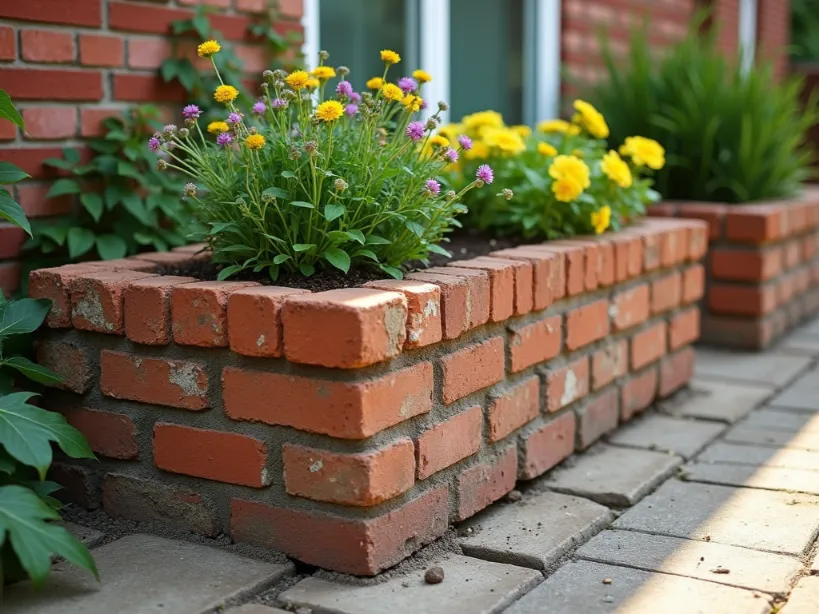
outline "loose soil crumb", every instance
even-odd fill
[[[445,574],[444,569],[439,566],[434,566],[427,570],[424,577],[426,583],[431,584],[438,584],[444,581]]]

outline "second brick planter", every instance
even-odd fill
[[[87,436],[100,462],[60,462],[54,471],[75,501],[90,508],[101,505],[113,516],[150,521],[209,536],[228,532],[234,539],[282,551],[308,564],[369,576],[396,563],[445,532],[450,523],[471,516],[514,488],[517,479],[533,479],[687,382],[693,374],[694,353],[690,345],[699,335],[698,301],[702,294],[707,225],[699,221],[656,219],[615,234],[515,248],[410,275],[403,281],[372,282],[365,287],[314,293],[241,282],[211,282],[161,275],[163,266],[196,257],[189,252],[148,255],[121,261],[37,270],[31,276],[31,295],[53,299],[55,306],[38,347],[40,361],[64,376],[64,383],[46,400]]]

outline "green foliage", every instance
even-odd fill
[[[791,0],[790,4],[791,14],[791,45],[790,49],[791,57],[797,61],[819,61],[819,0]]]
[[[607,117],[614,142],[619,142],[631,135],[640,134],[661,142],[667,150],[668,165],[656,176],[657,189],[667,198],[737,203],[790,196],[797,193],[808,174],[813,155],[805,143],[805,133],[819,118],[815,97],[803,108],[799,101],[802,84],[795,78],[776,83],[769,66],[758,66],[746,74],[742,71],[738,57],[729,58],[716,47],[716,33],[701,34],[697,20],[686,39],[670,49],[659,59],[649,46],[645,29],[633,32],[627,58],[614,58],[605,37],[603,43],[608,78],[593,86],[587,97]]]
[[[1,186],[10,186],[30,176],[11,163],[5,162],[0,162],[0,221],[6,221],[22,229],[30,235],[32,234],[30,226],[20,205],[14,200],[10,191]],[[0,120],[4,119],[11,122],[24,130],[24,121],[12,103],[8,94],[0,89]]]

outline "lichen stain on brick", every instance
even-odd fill
[[[185,396],[200,396],[205,393],[205,389],[199,384],[199,377],[200,373],[194,365],[188,364],[180,365],[176,363],[169,363],[169,374],[168,376],[169,382],[179,387]]]
[[[266,340],[265,335],[261,334],[258,338],[256,342],[256,344],[257,348],[261,349],[264,344]]]
[[[387,356],[393,356],[399,354],[401,351],[405,334],[405,328],[406,322],[405,309],[402,307],[394,307],[387,309],[384,318],[384,322],[388,337],[388,341]]]
[[[309,466],[309,470],[312,474],[313,473],[320,471],[323,467],[323,462],[320,460],[318,460],[314,462]]]
[[[572,369],[568,369],[564,380],[563,393],[561,399],[561,406],[565,406],[574,400],[578,392],[577,387],[578,380],[576,375]]]
[[[85,319],[95,327],[109,331],[114,330],[114,324],[106,321],[104,311],[98,294],[93,288],[89,288],[73,306],[72,315],[81,317]]]

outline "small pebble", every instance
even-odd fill
[[[602,580],[602,583],[608,585],[612,584],[612,579],[610,578],[606,578]]]
[[[444,579],[444,571],[440,566],[435,566],[427,570],[424,577],[426,583],[431,584],[437,584],[441,583]]]
[[[715,569],[711,570],[712,573],[717,574],[730,574],[730,570],[722,567],[720,566]]]
[[[513,490],[508,493],[507,498],[510,502],[517,502],[521,500],[522,498],[522,493],[517,490]]]

